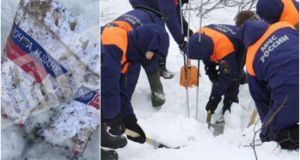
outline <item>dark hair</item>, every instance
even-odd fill
[[[248,20],[258,20],[260,19],[258,15],[255,12],[251,11],[242,11],[238,13],[235,18],[235,25],[238,27],[242,27],[244,23]]]

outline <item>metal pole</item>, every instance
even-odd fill
[[[198,115],[199,101],[199,84],[200,70],[200,60],[198,60],[197,68],[198,66],[197,71],[197,87],[196,102],[196,120],[198,120]]]
[[[180,9],[180,17],[181,25],[180,23],[181,27],[181,34],[183,35],[184,32],[183,27],[183,12],[181,6],[182,8],[182,0],[179,0],[180,4],[179,3],[180,7],[179,5]]]
[[[199,28],[200,30],[202,26],[202,18],[203,14],[202,16],[203,6],[203,0],[201,0],[200,3],[199,11],[200,13]],[[198,40],[200,43],[201,41],[201,32]]]
[[[187,52],[186,59],[187,66],[185,67],[188,67],[188,57],[187,57],[189,54],[189,39],[190,37],[189,32],[190,24],[191,14],[191,10],[190,3],[188,3],[189,14],[188,15],[188,22],[187,29],[186,34],[187,32],[187,46],[186,44],[187,48]],[[190,111],[189,106],[189,102],[187,102],[188,108],[188,117],[190,117],[190,114],[189,111],[190,113],[189,109]],[[187,94],[188,96],[188,91]]]
[[[186,92],[186,97],[187,111],[188,118],[190,118],[190,114],[189,99],[189,95],[188,88],[189,87],[185,86]],[[184,53],[183,54],[184,63],[185,77],[185,81],[186,83],[188,78],[187,71],[188,73],[187,62],[186,57]]]
[[[197,84],[196,99],[196,120],[198,120],[198,116],[199,100],[199,85],[200,69],[200,60],[198,60],[197,68],[198,66],[197,72],[198,70],[197,77]],[[203,0],[201,0],[199,9],[200,11],[200,16],[199,25],[199,29],[201,29],[202,25],[202,14]],[[199,38],[198,40],[200,44],[201,41],[201,33],[199,33]]]
[[[183,17],[182,4],[182,0],[179,0],[180,4],[179,3],[180,7],[179,5],[180,9],[180,13],[181,29],[181,34],[184,35],[183,22]],[[185,80],[187,83],[188,75],[187,76],[188,69],[187,62],[187,58],[185,53],[181,53],[183,54],[184,65],[185,75]],[[190,113],[189,100],[189,95],[188,88],[189,87],[185,86],[186,92],[186,98],[187,110],[188,118],[190,117]],[[188,44],[187,45],[188,47]]]

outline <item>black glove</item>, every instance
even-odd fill
[[[124,119],[123,118],[123,122],[126,128],[138,133],[139,134],[141,135],[139,137],[135,137],[127,136],[127,138],[133,141],[140,143],[144,143],[146,141],[146,137],[144,132],[141,127],[137,124],[137,120],[135,116],[136,115],[132,115],[128,117]]]
[[[248,76],[246,72],[244,71],[242,71],[240,75],[240,84],[244,84],[248,83]]]
[[[190,37],[194,34],[192,30],[190,28],[187,33],[187,30],[185,28],[184,32],[184,36],[187,37],[189,36]]]
[[[205,69],[206,73],[208,76],[211,82],[216,82],[218,80],[219,74],[219,70],[217,69],[217,65],[212,63],[208,65],[205,65]]]
[[[218,105],[221,100],[221,96],[210,96],[209,100],[206,106],[206,110],[211,112],[212,115],[216,109]]]
[[[113,119],[102,119],[102,122],[106,124],[106,125],[110,127],[109,132],[114,135],[122,135],[125,131],[125,127],[120,116],[120,115],[115,118]]]
[[[189,28],[189,33],[188,31],[189,37],[190,37],[195,33],[190,29]]]
[[[187,43],[188,42],[184,41],[180,44],[179,43],[179,48],[185,55],[187,51]]]
[[[127,140],[126,137],[125,137],[121,135],[116,135],[110,134],[108,126],[104,123],[102,121],[101,126],[101,146],[109,148],[114,148],[114,149],[118,148],[122,148],[123,147],[127,144]]]
[[[222,114],[223,114],[228,110],[231,114],[231,106],[233,102],[238,103],[239,102],[238,97],[233,98],[235,99],[224,99],[223,103],[224,102],[223,110],[222,108]]]
[[[276,142],[278,142],[282,149],[294,150],[299,149],[299,125],[297,124],[293,126],[288,128],[282,129],[277,135],[275,139]]]

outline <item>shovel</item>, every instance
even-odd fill
[[[182,147],[185,147],[183,146],[175,147],[171,147],[164,144],[162,144],[162,143],[148,137],[146,137],[146,143],[147,143],[153,146],[155,149],[160,148],[174,149],[178,149]],[[125,134],[132,137],[139,137],[140,135],[140,134],[129,129],[125,129]]]
[[[195,66],[191,66],[193,65],[189,66],[188,65],[187,69],[185,69],[183,65],[181,69],[180,80],[180,84],[181,86],[191,88],[198,85],[198,68]],[[186,71],[188,72],[186,74],[185,70]]]
[[[216,136],[223,134],[224,130],[225,123],[223,115],[223,113],[219,120],[215,121],[217,122],[213,124],[211,122],[211,117],[212,115],[210,111],[207,112],[207,117],[206,122],[208,125],[208,127],[209,131],[212,126],[213,130],[213,135]]]

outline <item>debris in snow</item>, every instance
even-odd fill
[[[2,115],[5,115],[16,123],[23,125],[25,121],[33,112],[47,109],[58,106],[59,103],[67,103],[71,101],[76,91],[83,85],[89,88],[99,88],[99,76],[100,66],[98,50],[98,42],[94,39],[89,39],[89,37],[76,21],[76,19],[63,7],[58,2],[49,0],[38,1],[36,0],[22,0],[19,5],[15,18],[11,33],[8,39],[6,47],[6,58],[2,62],[2,67],[6,69],[2,73],[3,84],[2,82]]]
[[[14,153],[13,157],[24,158],[23,155],[33,156],[35,152],[33,148],[37,149],[39,145],[45,145],[59,147],[63,147],[72,152],[75,157],[82,155],[88,142],[92,135],[97,129],[100,122],[99,117],[100,114],[99,107],[100,65],[98,47],[98,43],[99,39],[89,34],[97,32],[99,27],[83,28],[74,16],[58,2],[53,0],[21,0],[18,7],[9,37],[8,37],[2,61],[2,106],[1,110],[2,116],[2,130],[4,130],[14,123],[18,123],[21,128],[19,128],[26,140],[22,151]],[[13,152],[14,149],[8,149],[4,151]],[[14,145],[14,138],[10,143]],[[55,114],[51,115],[53,110]],[[56,109],[48,111],[52,108]],[[20,153],[20,157],[16,156]],[[30,146],[30,149],[25,147]]]
[[[99,110],[95,109],[95,108],[82,103],[80,102],[74,101],[69,104],[63,104],[60,108],[59,115],[54,117],[54,122],[48,127],[44,130],[43,135],[46,141],[52,144],[62,146],[72,151],[76,151],[83,152],[85,145],[86,145],[91,134],[95,131],[99,124],[100,120],[100,114]]]

